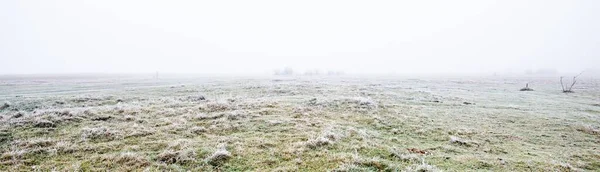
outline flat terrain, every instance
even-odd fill
[[[172,78],[112,77],[6,77],[0,77],[0,171],[144,171],[415,171],[600,171],[600,80],[582,77],[571,94],[562,94],[558,78],[530,78],[474,77],[457,78],[333,77],[215,78],[203,77]],[[519,92],[526,83],[536,91]]]

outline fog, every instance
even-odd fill
[[[0,74],[97,73],[155,73],[248,74],[272,74],[275,69],[290,67],[297,71],[311,70],[340,71],[351,74],[365,73],[374,74],[462,74],[525,73],[533,71],[557,71],[561,73],[574,73],[600,66],[600,0],[534,0],[526,1],[512,0],[500,1],[482,0],[460,1],[311,1],[190,1],[46,0],[2,0],[0,6]]]

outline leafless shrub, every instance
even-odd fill
[[[571,85],[570,86],[565,84],[563,84],[563,78],[565,77],[561,76],[560,79],[561,85],[563,93],[573,93],[572,89],[573,87],[577,82],[577,77],[578,77],[582,74],[584,73],[582,72],[578,74],[579,75],[574,76],[571,82]]]

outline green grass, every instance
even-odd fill
[[[138,80],[119,81],[126,85],[113,84],[100,91],[85,90],[91,88],[103,88],[102,84],[85,87],[76,87],[77,83],[63,83],[65,88],[80,89],[41,95],[45,88],[33,84],[1,85],[4,100],[10,102],[10,107],[0,111],[0,171],[56,170],[61,171],[261,171],[537,171],[571,171],[600,170],[600,144],[600,107],[596,106],[600,92],[597,88],[577,90],[574,94],[567,95],[556,90],[550,81],[538,79],[541,84],[532,92],[518,92],[520,85],[498,84],[499,80],[482,78],[453,80],[445,79],[422,80],[351,78],[298,78],[275,80],[264,79],[227,79],[195,81],[187,79],[163,81],[154,83]],[[210,157],[221,148],[231,154],[216,162]],[[39,121],[51,121],[52,126],[38,126]],[[192,98],[201,95],[208,99],[203,101]],[[18,111],[25,114],[21,117],[13,117]],[[55,86],[47,90],[63,90]],[[451,136],[460,140],[451,143]],[[517,82],[518,78],[508,78]]]

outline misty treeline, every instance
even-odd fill
[[[286,67],[282,69],[277,69],[274,71],[274,75],[290,76],[295,75],[315,76],[322,75],[342,75],[346,74],[342,71],[334,71],[330,70],[326,72],[324,72],[318,69],[314,69],[306,70],[302,72],[295,72],[293,68],[289,67]]]

